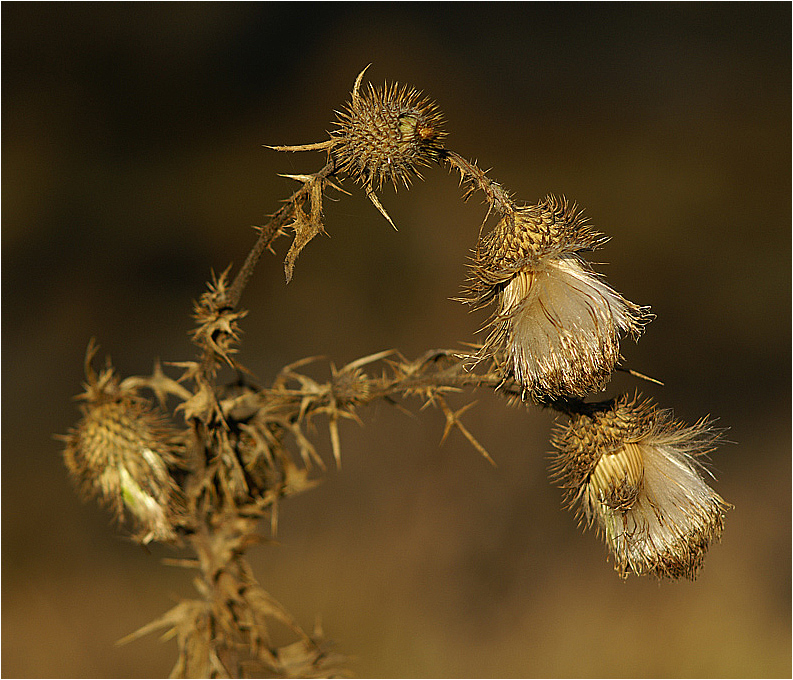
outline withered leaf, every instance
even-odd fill
[[[294,240],[287,254],[284,265],[287,284],[291,281],[296,260],[303,248],[319,233],[327,234],[322,223],[322,196],[325,180],[315,176],[309,176],[306,185],[309,190],[309,200],[310,208],[308,216],[299,204],[294,205],[293,222],[286,226],[293,228],[295,234]]]

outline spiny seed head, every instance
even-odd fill
[[[651,402],[623,397],[607,402],[583,405],[567,426],[557,431],[552,441],[558,452],[551,469],[563,488],[568,505],[577,506],[578,518],[589,526],[596,525],[599,534],[603,535],[615,560],[615,568],[623,578],[629,573],[675,578],[694,578],[701,567],[710,543],[721,536],[725,511],[730,507],[704,481],[700,473],[702,467],[694,457],[711,450],[719,436],[705,419],[689,427],[673,420],[669,411],[657,409]]]
[[[381,189],[384,182],[389,181],[395,186],[402,184],[408,187],[414,176],[421,177],[418,167],[428,165],[437,160],[443,147],[441,140],[445,135],[441,128],[443,120],[437,106],[414,89],[394,84],[376,88],[370,84],[362,94],[359,90],[363,71],[356,82],[350,101],[342,112],[338,112],[337,130],[332,133],[332,154],[339,168],[370,191]]]
[[[604,239],[589,226],[576,206],[549,195],[544,201],[504,216],[493,231],[481,239],[471,269],[466,301],[477,309],[495,300],[496,310],[490,322],[491,330],[479,356],[493,355],[504,372],[515,380],[538,401],[569,397],[581,398],[604,388],[619,358],[619,336],[625,332],[638,336],[649,317],[646,309],[627,301],[603,281],[578,255],[582,251],[595,249]]]
[[[112,369],[108,367],[97,376],[91,370],[83,399],[87,402],[83,407],[83,416],[78,424],[65,438],[64,460],[69,471],[85,498],[99,497],[100,501],[111,509],[118,520],[123,521],[127,514],[131,515],[137,528],[136,538],[145,544],[152,540],[169,541],[175,538],[174,522],[180,507],[180,493],[168,469],[179,463],[179,450],[174,432],[165,419],[149,401],[121,387]]]
[[[550,195],[536,204],[522,207],[515,214],[507,214],[490,233],[482,237],[478,247],[474,265],[484,276],[527,268],[549,257],[556,257],[594,250],[607,240],[590,225],[587,218],[575,203],[571,204],[565,199]]]

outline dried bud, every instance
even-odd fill
[[[494,356],[504,371],[539,401],[568,397],[583,397],[604,387],[619,358],[619,337],[627,332],[637,338],[649,317],[647,310],[627,301],[604,282],[578,255],[582,251],[596,249],[604,239],[588,225],[578,209],[550,195],[542,202],[505,215],[493,231],[481,239],[474,261],[466,301],[479,308],[496,299],[497,308],[490,323],[492,329],[479,356]]]
[[[208,289],[194,305],[193,315],[198,325],[191,333],[193,341],[203,349],[217,362],[221,360],[230,366],[236,367],[233,356],[238,351],[236,346],[239,338],[239,320],[248,314],[246,310],[235,311],[234,307],[229,304],[228,268],[219,275],[213,275],[212,281],[207,285]]]
[[[101,502],[112,509],[117,519],[123,521],[127,512],[132,516],[138,529],[136,538],[145,544],[152,540],[169,541],[176,537],[173,524],[179,505],[179,491],[169,471],[179,460],[178,450],[174,443],[175,435],[164,418],[149,401],[120,386],[111,368],[107,368],[97,376],[89,367],[86,391],[81,397],[88,403],[82,408],[83,416],[77,426],[66,436],[65,463],[85,498],[99,497]],[[89,361],[93,352],[89,348]]]
[[[391,84],[379,89],[370,84],[364,94],[359,91],[364,69],[357,78],[350,101],[344,111],[338,113],[337,129],[332,133],[331,152],[338,168],[364,187],[367,195],[384,216],[394,225],[374,194],[375,189],[380,190],[384,182],[389,181],[396,187],[401,184],[408,188],[414,176],[421,178],[419,168],[438,161],[443,147],[441,140],[445,135],[441,128],[442,116],[436,105],[413,88]]]
[[[332,135],[334,141],[333,154],[341,170],[369,189],[381,189],[385,180],[391,181],[395,187],[400,183],[408,187],[414,175],[420,177],[419,168],[438,160],[438,154],[443,147],[440,141],[445,134],[441,129],[442,117],[435,104],[414,89],[392,84],[379,89],[369,84],[368,91],[359,93],[362,72],[356,81],[351,100],[344,111],[338,114],[338,128]]]
[[[621,397],[604,403],[580,405],[581,413],[574,415],[568,426],[557,431],[552,441],[559,452],[552,466],[555,477],[561,482],[569,506],[578,505],[578,517],[589,526],[595,524],[615,558],[615,568],[623,578],[629,573],[675,578],[695,578],[711,542],[721,536],[725,512],[730,506],[704,482],[700,473],[703,469],[695,457],[711,450],[719,436],[704,419],[689,427],[671,419],[671,411],[657,409],[650,401]]]

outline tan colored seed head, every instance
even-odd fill
[[[175,433],[164,418],[148,400],[120,387],[112,369],[108,368],[97,375],[90,371],[84,395],[83,417],[78,424],[65,438],[64,461],[72,477],[78,485],[84,498],[98,497],[102,503],[110,508],[119,521],[131,516],[137,528],[136,536],[143,544],[152,540],[169,541],[175,538],[174,520],[180,504],[180,492],[169,471],[179,463],[179,451],[175,443]]]
[[[513,378],[539,402],[571,397],[580,398],[603,389],[618,361],[620,336],[627,333],[637,337],[649,317],[647,310],[626,300],[603,281],[580,257],[579,252],[596,248],[604,239],[589,226],[576,206],[550,196],[537,204],[504,216],[494,230],[481,239],[471,270],[467,301],[477,309],[495,300],[496,310],[490,322],[491,331],[480,354],[493,356],[507,375]]]
[[[376,88],[370,84],[365,92],[359,92],[363,71],[356,81],[351,100],[343,111],[338,114],[337,129],[332,134],[332,154],[340,169],[366,188],[368,192],[381,189],[384,182],[390,182],[396,187],[401,184],[408,187],[414,177],[421,177],[419,168],[437,161],[443,146],[441,141],[445,134],[442,129],[442,116],[436,105],[414,89],[394,84]]]
[[[570,423],[556,433],[553,443],[559,452],[553,464],[554,473],[564,489],[568,504],[577,506],[579,518],[589,526],[595,525],[604,538],[615,560],[615,568],[623,578],[630,573],[673,578],[695,578],[713,541],[719,539],[723,530],[724,513],[730,506],[703,481],[702,468],[695,457],[712,448],[719,437],[705,420],[689,427],[672,420],[670,412],[658,409],[649,402],[621,397],[609,402],[581,406],[582,413],[573,416]]]

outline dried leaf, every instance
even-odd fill
[[[309,193],[309,215],[306,215],[300,204],[295,204],[293,214],[293,221],[286,226],[295,231],[295,237],[286,257],[284,266],[287,284],[291,281],[296,260],[303,248],[319,233],[327,234],[322,223],[322,195],[324,187],[324,180],[312,174],[306,182]]]

